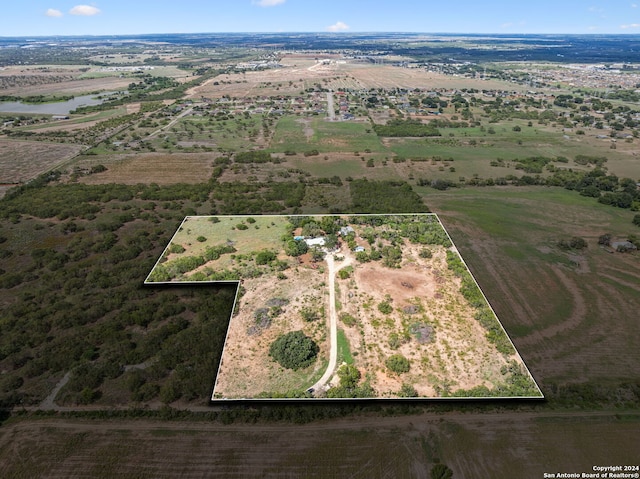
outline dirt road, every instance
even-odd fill
[[[327,109],[327,113],[330,121],[335,121],[334,99],[332,91],[328,91],[330,92],[327,92],[327,102],[328,104]]]
[[[348,266],[352,263],[353,258],[347,257],[336,269],[334,254],[326,254],[325,259],[327,264],[328,274],[329,302],[330,342],[330,357],[328,366],[323,376],[311,387],[314,391],[327,390],[327,384],[334,374],[337,363],[337,312],[335,304],[335,275],[342,269]]]

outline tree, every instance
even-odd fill
[[[321,261],[324,259],[325,254],[323,250],[319,248],[315,247],[311,249],[311,255],[312,261],[316,262]]]
[[[449,467],[444,464],[437,464],[432,467],[430,474],[431,479],[451,479],[453,476],[453,471]]]
[[[639,226],[640,226],[640,214],[636,214],[633,219],[632,222],[634,225]]]
[[[303,368],[308,366],[315,361],[320,348],[313,340],[305,335],[302,331],[298,330],[279,336],[271,345],[269,351],[269,355],[281,365],[286,368],[295,370]]]

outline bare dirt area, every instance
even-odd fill
[[[431,72],[416,68],[404,68],[386,65],[356,64],[348,64],[348,74],[362,84],[362,88],[411,88],[432,89],[445,88],[449,89],[464,88],[494,89],[505,90],[517,90],[518,86],[513,84],[494,80],[478,80],[470,78],[460,77]]]
[[[298,56],[285,56],[282,60],[282,68],[221,75],[190,91],[189,94],[193,96],[202,96],[210,98],[220,98],[226,95],[233,97],[276,96],[296,96],[315,82],[329,81],[337,77],[346,75],[345,65],[323,65],[314,59],[313,56],[300,55]]]
[[[381,397],[396,396],[403,383],[411,384],[420,396],[437,397],[450,394],[457,390],[485,386],[491,389],[502,381],[500,369],[510,360],[517,357],[516,352],[510,359],[499,354],[486,338],[485,331],[474,318],[475,311],[467,305],[459,290],[459,282],[446,267],[444,247],[433,247],[433,258],[426,260],[418,257],[418,248],[406,244],[403,248],[403,260],[400,269],[386,268],[374,263],[357,266],[355,270],[355,281],[345,281],[340,284],[343,311],[357,318],[356,326],[344,327],[352,349],[358,353],[356,363],[375,375],[372,385]],[[384,366],[385,360],[398,352],[410,360],[410,372],[400,375],[393,373]],[[384,301],[390,302],[394,310],[386,315],[377,308]]]
[[[5,140],[0,139],[0,183],[19,183],[27,181],[65,161],[77,155],[82,149],[82,145],[71,145],[36,142]]]
[[[86,184],[120,183],[125,184],[149,183],[164,184],[187,183],[197,184],[207,180],[213,171],[213,161],[217,156],[216,154],[184,153],[165,154],[161,153],[142,153],[127,155],[107,155],[85,158],[75,164],[80,167],[90,167],[96,164],[101,164],[107,167],[107,171],[79,179]]]

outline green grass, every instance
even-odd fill
[[[250,138],[250,132],[259,133],[261,129],[260,116],[254,116],[249,118],[240,117],[226,120],[222,120],[194,117],[185,117],[156,137],[153,142],[155,148],[162,148],[166,146],[165,137],[171,142],[201,142],[210,143],[217,148],[235,151],[246,151],[255,147],[255,143]]]
[[[307,118],[294,116],[284,116],[278,122],[269,151],[280,152],[291,150],[301,154],[316,148],[320,153],[341,152],[353,152],[358,151],[364,155],[365,150],[369,150],[373,153],[382,154],[389,152],[382,144],[369,123],[343,122],[331,122],[321,117],[311,117]],[[312,133],[308,139],[305,133],[305,127],[311,129]]]
[[[343,363],[350,365],[354,364],[354,360],[352,355],[350,349],[347,337],[342,329],[338,329],[337,334],[338,356],[337,364]]]
[[[246,221],[247,217],[218,217],[220,221],[216,223],[211,222],[208,217],[196,217],[187,219],[173,239],[173,243],[180,244],[185,248],[185,252],[176,257],[199,255],[204,252],[207,247],[224,244],[231,240],[238,251],[258,251],[265,249],[282,250],[282,244],[280,239],[285,232],[285,227],[288,223],[285,217],[276,217],[255,215],[251,217],[256,221],[251,224]],[[216,267],[223,269],[231,265],[233,261],[229,255],[223,255],[216,263]],[[248,230],[240,230],[234,227],[243,222],[248,226]],[[199,236],[204,236],[207,240],[203,242],[196,241]]]

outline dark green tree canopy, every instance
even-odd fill
[[[302,331],[298,330],[283,335],[278,338],[270,345],[269,355],[281,365],[286,368],[295,370],[309,366],[316,358],[319,351],[319,348],[313,340],[305,335]]]

